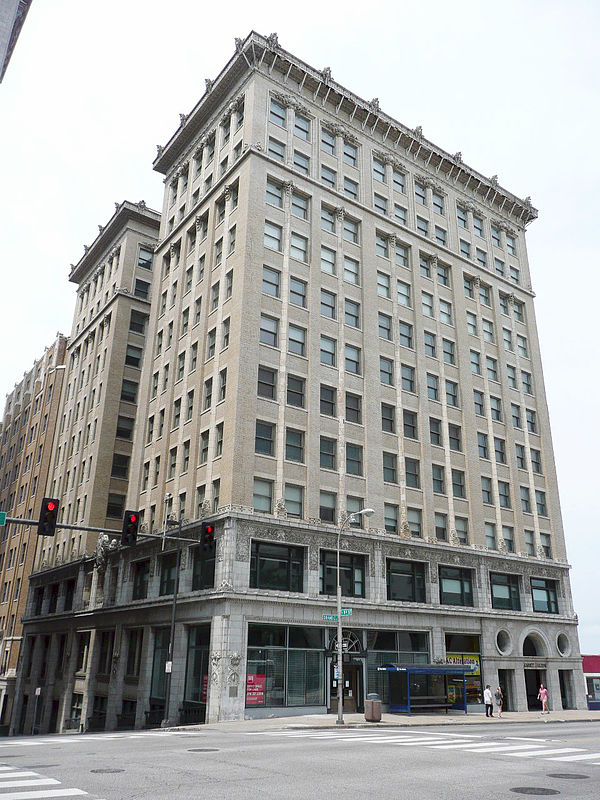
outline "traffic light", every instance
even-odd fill
[[[201,541],[203,550],[207,553],[213,553],[215,548],[215,540],[214,536],[215,532],[214,524],[207,522],[203,522],[201,529]]]
[[[121,539],[121,546],[132,546],[136,543],[140,517],[139,512],[131,510],[126,510],[124,514]]]
[[[55,533],[55,529],[57,520],[59,503],[57,499],[49,498],[43,498],[38,524],[37,534],[41,536],[53,536]]]

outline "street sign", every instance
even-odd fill
[[[41,695],[41,691],[42,691],[41,687],[36,687],[35,692],[36,697]]]
[[[6,522],[7,512],[0,512],[0,527],[3,526],[5,526]]]
[[[348,608],[344,609],[343,607],[341,610],[341,616],[348,616],[352,615],[352,609]]]
[[[172,661],[169,661],[169,660],[165,662],[165,673],[172,673]]]
[[[323,614],[322,617],[323,621],[336,621],[339,619],[338,618],[337,614]]]

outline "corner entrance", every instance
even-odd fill
[[[362,712],[363,706],[362,664],[352,663],[343,663],[343,711],[347,713]],[[330,669],[330,713],[337,713],[337,680],[336,676],[337,670],[337,664],[333,658]]]
[[[528,710],[532,710],[541,711],[541,703],[537,698],[539,688],[542,683],[546,686],[546,674],[545,670],[529,669],[524,669]]]

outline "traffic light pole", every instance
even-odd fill
[[[181,546],[182,536],[176,536],[177,544],[175,568],[175,578],[171,614],[170,633],[168,655],[168,659],[165,665],[166,679],[166,692],[164,718],[161,723],[161,727],[168,727],[173,723],[169,720],[170,708],[170,699],[172,675],[174,647],[175,623],[178,591],[179,587],[179,579]],[[181,534],[182,525],[181,512],[178,523],[178,532]],[[167,525],[169,524],[169,520],[167,520]]]
[[[114,529],[61,523],[57,523],[54,527],[69,530],[74,530],[108,534],[116,538],[120,537],[120,531]],[[167,533],[163,536],[163,534],[158,534],[142,533],[139,538],[147,538],[162,539],[166,537],[170,539],[198,543],[197,539],[175,535]],[[18,524],[37,527],[38,520],[25,519],[21,518],[6,517],[6,524]]]

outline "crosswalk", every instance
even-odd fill
[[[570,762],[600,766],[600,752],[588,752],[585,748],[564,746],[557,740],[516,737],[490,738],[483,735],[401,731],[396,732],[372,731],[343,729],[345,730],[308,730],[264,731],[246,732],[251,736],[266,736],[286,739],[305,738],[321,742],[353,744],[357,743],[408,748],[425,748],[429,750],[460,751],[467,753],[482,753],[522,759],[533,758],[551,761]]]
[[[48,800],[52,798],[65,798],[90,796],[86,791],[76,788],[64,787],[59,780],[44,776],[37,772],[25,768],[21,769],[12,765],[0,764],[0,800]]]
[[[163,731],[157,730],[155,731],[136,731],[116,733],[108,733],[76,735],[53,735],[49,737],[12,737],[0,744],[0,754],[3,749],[13,749],[17,747],[32,747],[62,744],[78,745],[92,741],[109,741],[117,739],[136,739],[148,737],[158,738],[163,737],[173,737],[191,734],[187,731],[179,730],[171,730]]]

